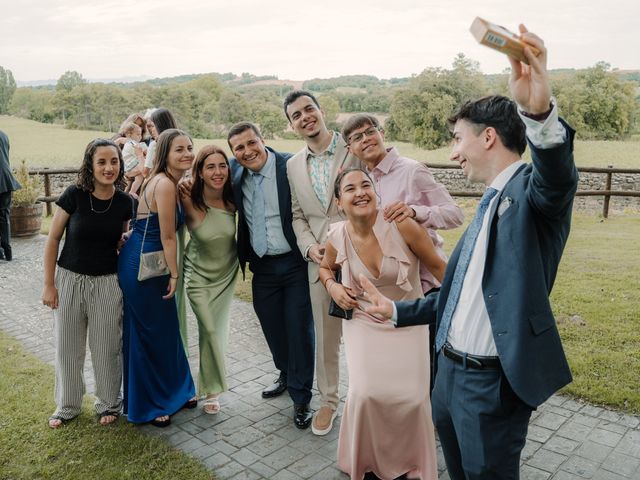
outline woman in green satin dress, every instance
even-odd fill
[[[235,234],[236,230],[235,209],[231,185],[229,161],[223,150],[214,145],[207,145],[199,151],[193,166],[191,192],[181,189],[180,193],[186,216],[186,223],[191,237],[187,245],[184,258],[184,276],[187,295],[198,322],[199,336],[199,358],[198,395],[205,398],[203,405],[205,413],[214,414],[220,411],[219,395],[227,389],[224,357],[229,337],[229,309],[233,297],[238,268]]]

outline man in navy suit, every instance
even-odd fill
[[[0,260],[5,259],[3,260],[12,261],[12,251],[10,243],[10,221],[9,217],[12,197],[12,192],[22,187],[20,185],[13,176],[10,166],[9,159],[9,140],[6,134],[0,130]]]
[[[569,232],[572,207],[578,179],[572,152],[574,131],[558,118],[556,103],[552,98],[546,67],[547,53],[542,40],[521,26],[521,38],[542,52],[536,57],[527,46],[525,53],[530,66],[511,58],[510,90],[516,103],[500,96],[487,97],[465,104],[450,120],[454,139],[451,159],[458,162],[469,180],[485,184],[487,188],[475,217],[453,252],[440,291],[417,301],[393,304],[382,296],[364,279],[366,294],[375,305],[368,310],[391,319],[398,327],[436,322],[437,371],[432,400],[433,417],[443,449],[449,475],[453,480],[474,479],[518,479],[520,454],[524,446],[531,412],[557,390],[572,380],[548,299]],[[529,140],[533,162],[527,165],[520,159]]]
[[[307,265],[298,248],[292,225],[291,196],[286,171],[286,164],[291,155],[274,151],[265,145],[259,130],[254,124],[243,122],[233,126],[228,133],[228,144],[235,158],[231,159],[233,191],[238,212],[238,255],[243,274],[247,263],[253,274],[252,287],[253,305],[280,376],[275,384],[261,392],[264,399],[277,396],[287,389],[294,403],[294,425],[303,430],[311,424],[312,414],[310,406],[314,367],[314,329],[307,275]]]

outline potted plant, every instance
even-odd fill
[[[15,173],[15,177],[22,187],[22,188],[13,192],[12,199],[12,204],[10,217],[11,233],[13,237],[28,236],[38,234],[41,229],[42,222],[43,204],[37,201],[42,192],[42,181],[39,175],[29,175],[29,171],[24,160]]]

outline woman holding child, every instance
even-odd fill
[[[338,467],[353,479],[374,478],[392,479],[399,478],[437,479],[437,465],[434,434],[429,397],[429,363],[428,326],[422,326],[397,329],[389,322],[383,322],[364,311],[368,303],[362,292],[360,277],[365,276],[385,295],[395,301],[415,299],[422,296],[419,267],[422,261],[440,282],[444,274],[445,264],[439,256],[425,230],[411,219],[387,223],[380,212],[372,180],[363,169],[348,169],[338,175],[333,188],[338,207],[348,220],[332,224],[327,238],[325,254],[320,270],[320,278],[331,297],[341,308],[354,310],[352,320],[343,320],[343,335],[349,375],[349,389],[342,419],[338,447]],[[342,284],[335,281],[336,270],[342,270]]]

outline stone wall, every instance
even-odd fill
[[[450,192],[471,191],[481,192],[485,189],[482,185],[469,183],[461,170],[456,168],[447,169],[432,168],[432,172],[437,180],[445,185]],[[611,191],[631,191],[640,192],[640,174],[625,174],[617,173],[612,176]],[[589,173],[581,172],[579,181],[578,190],[605,190],[606,184],[606,174],[600,173]],[[611,196],[610,201],[610,211],[616,211],[621,212],[627,210],[640,211],[640,197],[627,197]],[[604,196],[577,196],[574,204],[574,208],[582,210],[602,211]]]
[[[445,185],[450,192],[475,191],[481,193],[484,189],[483,185],[469,183],[460,168],[450,168],[446,169],[432,168],[432,172],[437,180]],[[638,174],[613,174],[611,190],[633,191],[640,192],[640,173]],[[578,190],[604,190],[606,185],[606,174],[582,172],[580,176]],[[619,212],[627,210],[640,211],[640,197],[610,197],[610,211]],[[59,195],[69,185],[76,181],[77,174],[50,174],[52,195]],[[600,196],[578,196],[575,201],[574,208],[582,210],[588,210],[601,212],[604,198]]]

